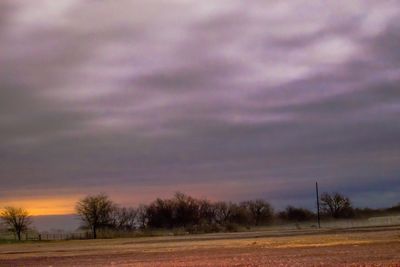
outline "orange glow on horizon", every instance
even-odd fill
[[[2,201],[2,207],[8,206],[23,207],[28,211],[30,215],[34,216],[43,215],[61,215],[72,214],[75,212],[74,209],[76,202],[81,198],[77,197],[72,197],[68,196],[63,198],[57,197],[51,197],[31,199],[16,200]]]
[[[40,191],[32,192],[23,192],[19,194],[14,194],[18,197],[0,199],[0,209],[6,206],[23,207],[33,216],[46,215],[61,215],[74,214],[76,203],[84,197],[88,195],[96,194],[103,192],[108,195],[113,202],[122,206],[130,206],[135,207],[140,204],[147,204],[153,201],[157,198],[168,198],[173,197],[174,193],[179,191],[200,199],[204,198],[212,201],[225,200],[233,200],[239,196],[243,199],[249,198],[254,192],[254,188],[261,188],[264,194],[269,192],[264,190],[268,187],[270,191],[275,191],[287,185],[276,180],[274,181],[262,182],[245,185],[240,183],[227,181],[227,182],[208,184],[197,183],[197,184],[165,185],[161,187],[150,186],[134,187],[129,186],[119,187],[121,186],[109,187],[106,189],[100,187],[90,190],[84,189],[70,189],[50,195],[44,195]]]

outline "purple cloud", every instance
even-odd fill
[[[388,205],[397,200],[393,193],[400,189],[399,171],[400,99],[399,83],[400,71],[399,34],[400,6],[393,1],[341,1],[311,4],[307,1],[254,1],[250,4],[242,1],[128,1],[36,1],[31,3],[9,0],[0,4],[0,175],[0,194],[7,200],[17,193],[33,197],[48,190],[55,194],[84,193],[100,190],[116,192],[128,187],[138,194],[147,187],[146,196],[185,189],[200,194],[197,188],[208,188],[210,197],[241,199],[257,196],[269,199],[281,206],[289,200],[312,206],[312,183],[318,178],[325,190],[342,189],[362,205]],[[129,202],[129,194],[122,194],[121,199]],[[381,193],[386,196],[384,201],[379,198]]]

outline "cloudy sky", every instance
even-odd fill
[[[151,200],[158,196],[166,197],[178,190],[209,199],[240,200],[259,197],[269,200],[278,208],[289,203],[313,208],[314,181],[320,182],[321,191],[340,191],[351,197],[358,206],[389,206],[400,201],[400,5],[398,1],[347,0],[339,1],[300,1],[178,0],[115,1],[41,0],[37,1],[3,0],[0,4],[0,207],[7,204],[23,205],[40,214],[73,212],[73,202],[87,194],[105,192],[119,203],[133,205]]]

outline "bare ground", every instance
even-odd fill
[[[377,228],[345,230],[267,231],[227,234],[198,235],[194,236],[99,240],[73,241],[43,242],[28,244],[18,244],[0,245],[0,266],[400,266],[400,228],[396,227]]]

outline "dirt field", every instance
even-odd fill
[[[128,239],[96,240],[40,242],[27,244],[6,244],[0,245],[0,266],[400,266],[400,227],[387,227],[383,228],[367,228],[347,230],[320,230],[264,231],[240,233],[199,235],[193,236],[142,238]]]

